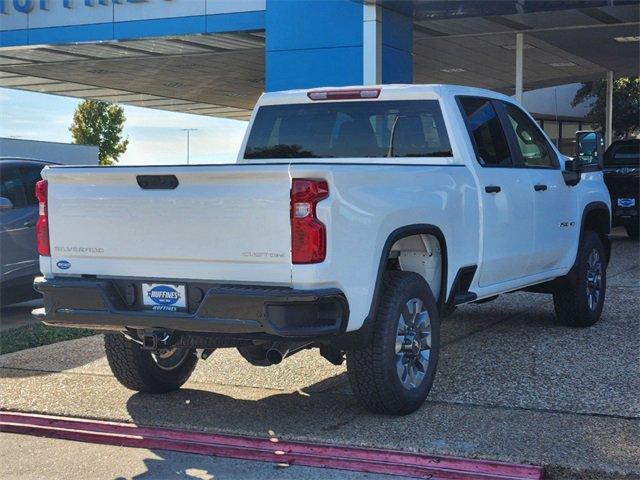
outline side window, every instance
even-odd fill
[[[20,172],[22,177],[25,190],[26,200],[27,205],[37,205],[38,201],[35,195],[35,185],[41,178],[40,172],[44,166],[31,166],[29,167],[20,167]]]
[[[497,113],[493,105],[489,99],[473,97],[459,97],[460,104],[466,119],[469,132],[475,144],[480,163],[489,166],[501,166],[505,167],[512,166],[513,162],[506,137],[503,130]]]
[[[26,204],[26,200],[23,182],[18,169],[14,167],[9,166],[1,168],[0,172],[0,196],[7,198],[12,202],[14,207],[24,207]]]
[[[545,168],[554,167],[555,163],[549,151],[547,143],[544,137],[536,125],[524,112],[514,105],[504,102],[505,109],[508,117],[509,122],[513,130],[525,166],[532,167]]]

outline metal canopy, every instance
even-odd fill
[[[515,2],[509,1],[499,2],[434,2],[419,0],[414,5],[414,83],[461,83],[514,93],[516,33],[524,34],[524,87],[528,89],[563,84],[604,77],[605,72],[611,70],[617,75],[640,76],[640,44],[637,40],[640,28],[640,1]],[[402,4],[381,2],[389,8],[401,8]],[[622,41],[631,38],[636,37],[635,41]]]
[[[257,98],[264,89],[264,35],[260,33],[234,33],[175,37],[127,41],[9,48],[0,49],[0,86],[37,92],[104,100],[111,102],[226,118],[247,119]]]
[[[514,94],[516,55],[516,33],[524,36],[524,60],[523,81],[525,90],[604,77],[611,69],[616,75],[640,75],[640,1],[625,0],[556,2],[523,0],[511,1],[445,1],[417,0],[413,2],[376,0],[384,8],[413,18],[413,83],[453,83],[483,87]],[[175,36],[122,41],[0,48],[0,87],[4,87],[83,98],[92,98],[133,105],[226,118],[247,119],[254,104],[265,86],[265,31]]]

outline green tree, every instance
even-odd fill
[[[640,77],[620,77],[614,80],[613,91],[613,135],[617,138],[627,138],[640,129]],[[605,128],[606,86],[606,81],[585,82],[577,92],[571,104],[575,106],[587,102],[593,102],[586,119],[601,128]]]
[[[73,117],[73,122],[70,128],[74,144],[97,145],[99,149],[99,164],[104,165],[110,165],[117,162],[119,158],[126,150],[129,143],[128,139],[123,139],[122,134],[126,118],[122,107],[102,101],[86,100],[78,104]]]

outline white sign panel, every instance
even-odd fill
[[[211,15],[265,10],[265,0],[0,0],[0,30],[30,29],[52,27],[86,25],[102,23]]]

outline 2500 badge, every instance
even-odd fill
[[[186,304],[185,285],[180,285],[148,283],[142,283],[142,289],[143,305],[154,310],[169,311],[175,311],[186,308]]]

